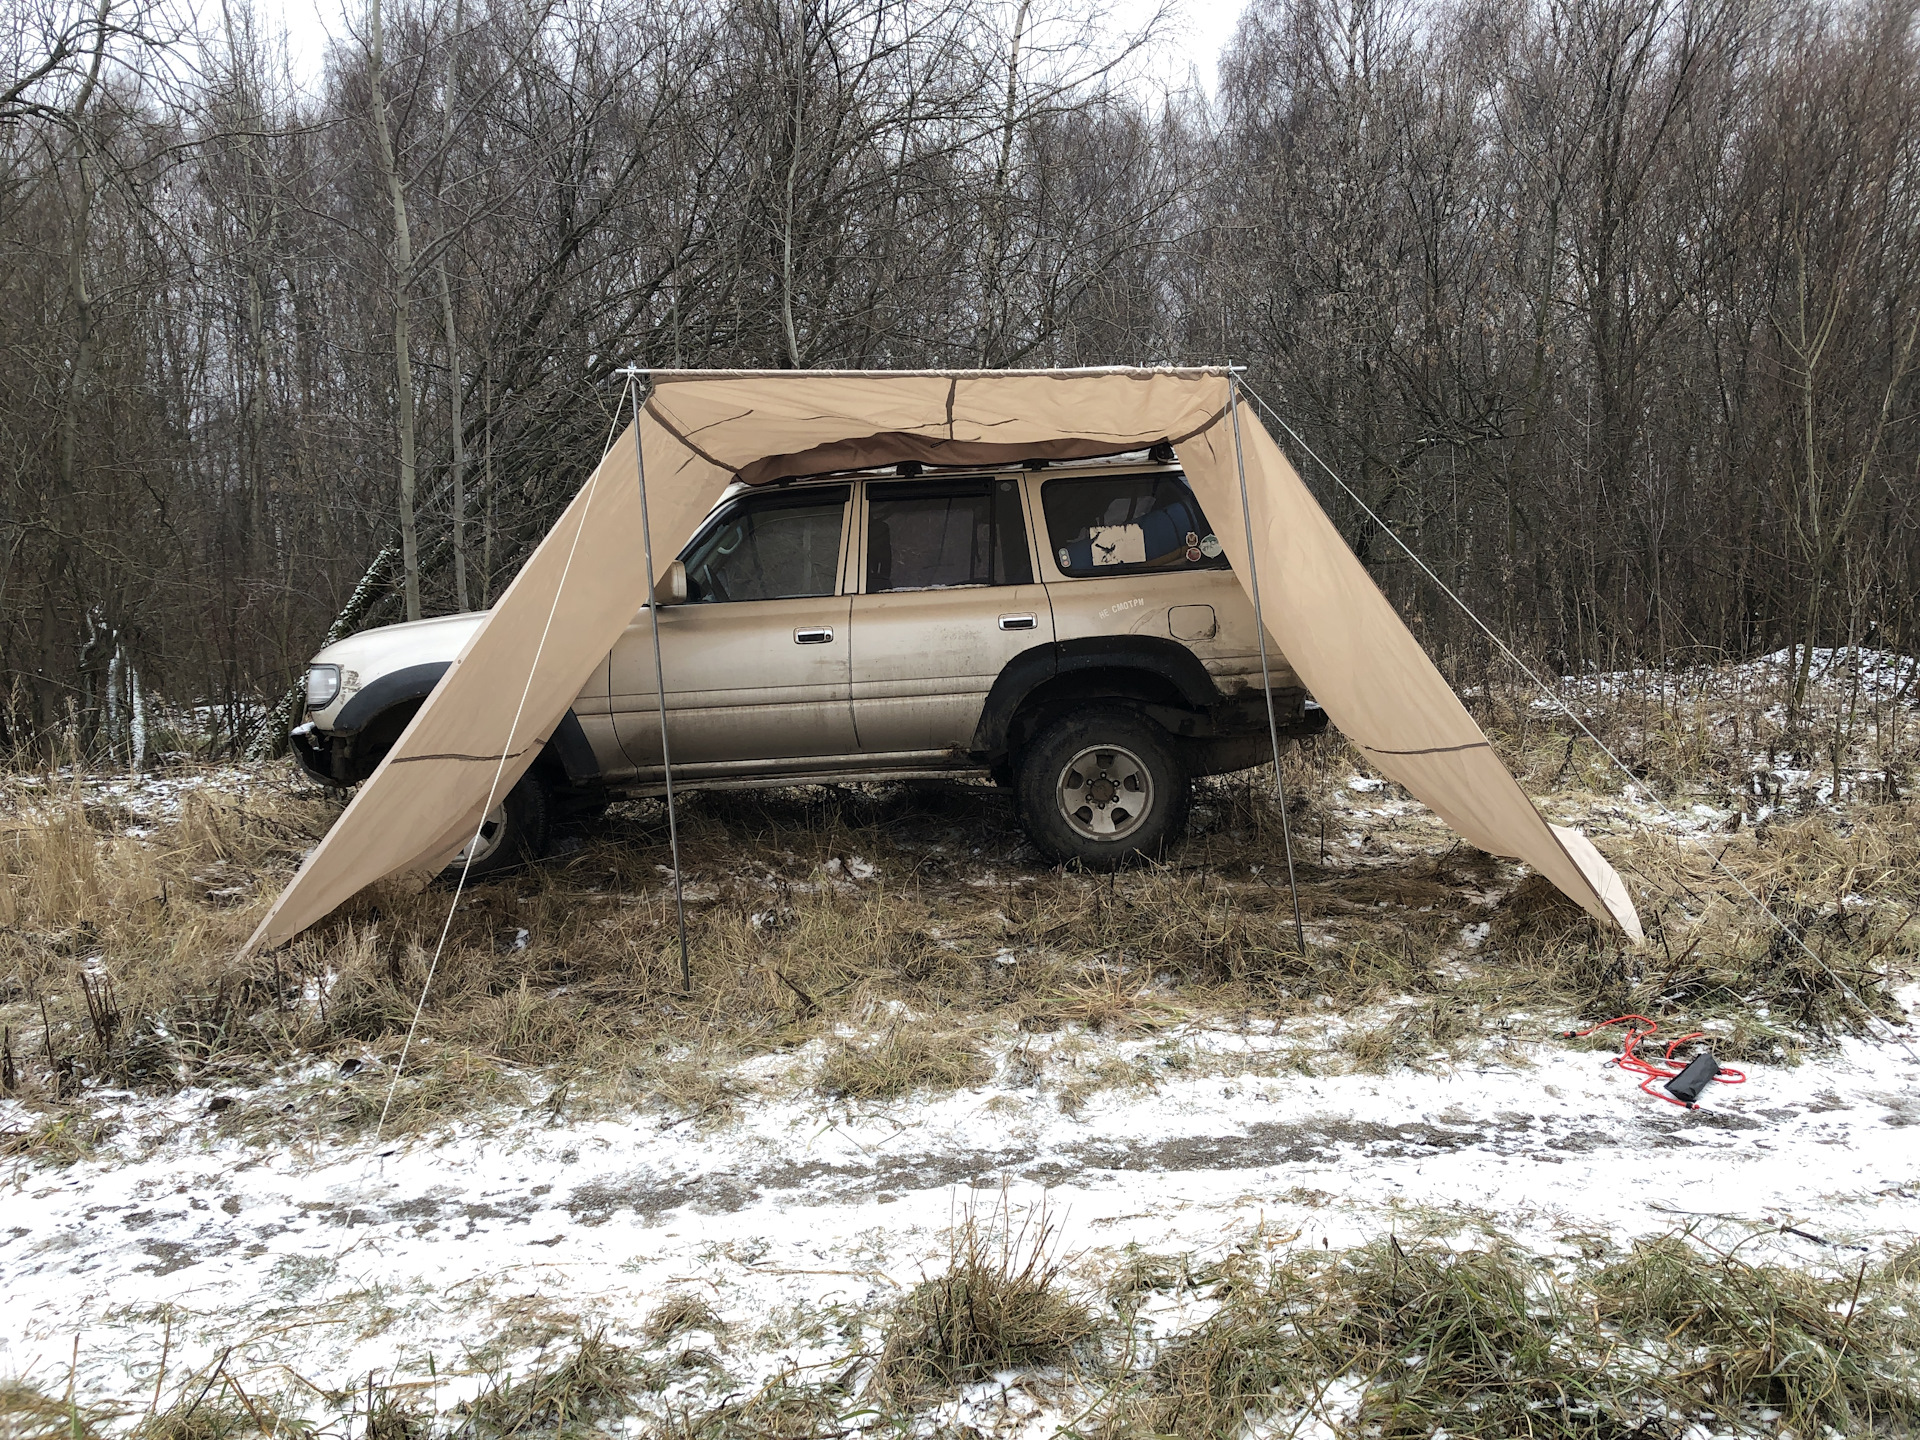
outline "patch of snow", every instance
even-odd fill
[[[443,1409],[473,1393],[486,1377],[454,1359],[497,1338],[516,1315],[584,1316],[628,1344],[661,1300],[694,1284],[732,1329],[721,1353],[731,1386],[759,1384],[790,1366],[842,1365],[872,1342],[891,1298],[943,1267],[949,1228],[973,1205],[1047,1206],[1080,1270],[1120,1264],[1128,1250],[1221,1255],[1257,1230],[1282,1245],[1345,1247],[1388,1232],[1407,1209],[1483,1214],[1541,1254],[1567,1254],[1575,1236],[1601,1232],[1622,1243],[1692,1222],[1808,1265],[1838,1265],[1854,1254],[1778,1232],[1783,1223],[1838,1244],[1882,1246],[1920,1226],[1919,1076],[1896,1052],[1856,1040],[1796,1069],[1749,1064],[1746,1085],[1721,1088],[1698,1113],[1653,1104],[1599,1054],[1540,1041],[1416,1077],[1331,1074],[1272,1063],[1307,1043],[1332,1052],[1341,1023],[1319,1019],[1261,1027],[1191,1026],[1132,1042],[1067,1032],[1018,1038],[1058,1068],[1140,1060],[1140,1084],[1094,1092],[1070,1116],[1048,1091],[1007,1075],[977,1089],[874,1105],[833,1104],[808,1093],[761,1093],[735,1120],[706,1131],[642,1113],[557,1127],[543,1102],[403,1143],[335,1145],[291,1119],[270,1150],[228,1136],[209,1112],[213,1090],[91,1103],[123,1123],[112,1149],[59,1170],[16,1162],[0,1216],[0,1373],[63,1373],[78,1337],[80,1390],[142,1409],[170,1344],[169,1374],[184,1375],[233,1346],[234,1366],[345,1389],[372,1371],[424,1382],[433,1356]],[[1002,1376],[954,1400],[952,1422],[1023,1435],[1071,1419],[1071,1396]],[[746,1089],[809,1062],[789,1051],[738,1068]],[[1308,1422],[1339,1429],[1344,1401],[1331,1390]],[[1657,1154],[1658,1188],[1621,1182]],[[29,1117],[10,1102],[0,1124],[22,1126]],[[1178,1057],[1214,1055],[1204,1070]]]

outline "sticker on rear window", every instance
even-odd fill
[[[1098,567],[1143,563],[1146,559],[1144,531],[1140,525],[1121,525],[1105,527],[1092,527],[1089,533],[1093,566]]]

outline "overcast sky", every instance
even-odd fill
[[[1171,85],[1184,81],[1190,64],[1197,72],[1202,83],[1211,93],[1216,83],[1216,61],[1246,7],[1247,0],[1178,0],[1175,37],[1161,63],[1161,78]],[[1119,0],[1116,13],[1123,23],[1141,23],[1149,16],[1158,0]]]
[[[1183,82],[1191,65],[1209,92],[1215,87],[1217,56],[1229,38],[1248,0],[1174,0],[1179,21],[1155,68],[1155,78],[1169,87]],[[278,0],[261,0],[259,12],[264,20],[278,9],[288,33],[294,73],[310,86],[317,78],[328,35],[343,32],[343,0]],[[1114,23],[1123,26],[1139,25],[1151,14],[1158,0],[1114,0]],[[348,0],[357,19],[365,9],[365,0]]]

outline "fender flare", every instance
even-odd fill
[[[996,757],[1005,753],[1014,716],[1031,693],[1049,680],[1079,672],[1102,670],[1132,670],[1147,673],[1171,685],[1185,703],[1196,711],[1209,711],[1225,699],[1200,660],[1188,648],[1174,641],[1152,635],[1085,637],[1035,646],[1015,656],[1003,669],[988,693],[972,744],[974,752]]]
[[[346,737],[356,735],[395,706],[411,700],[424,700],[436,687],[441,678],[451,665],[449,660],[417,663],[383,674],[364,686],[341,709],[330,732]]]
[[[451,661],[433,661],[411,665],[388,673],[367,684],[343,707],[330,733],[349,740],[398,705],[427,699],[451,665]],[[557,768],[566,783],[576,787],[598,785],[601,780],[601,770],[574,710],[568,709],[547,741],[538,763]]]

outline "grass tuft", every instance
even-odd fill
[[[381,1391],[375,1395],[365,1418],[362,1440],[424,1440],[430,1432],[429,1418],[388,1391]]]
[[[471,1431],[482,1436],[502,1437],[534,1434],[571,1435],[588,1433],[601,1421],[629,1412],[636,1396],[648,1387],[645,1369],[630,1350],[607,1341],[603,1331],[582,1333],[569,1353],[557,1363],[541,1365],[522,1379],[504,1375],[464,1407]]]
[[[0,1440],[97,1440],[106,1422],[106,1415],[81,1406],[70,1397],[56,1399],[23,1380],[0,1381]]]
[[[167,1409],[144,1418],[132,1429],[133,1440],[238,1440],[242,1437],[264,1437],[268,1440],[309,1440],[314,1428],[300,1417],[281,1413],[261,1397],[242,1393],[223,1376],[214,1394],[182,1399]]]
[[[946,1273],[915,1286],[899,1303],[888,1322],[876,1379],[884,1392],[907,1397],[982,1378],[1001,1369],[1066,1365],[1099,1333],[1089,1310],[1062,1291],[1061,1266],[1052,1253],[1054,1232],[1043,1210],[1014,1225],[1004,1199],[996,1216],[986,1225],[970,1211],[954,1231]]]
[[[1730,1395],[1780,1412],[1782,1425],[1797,1434],[1872,1434],[1893,1423],[1911,1424],[1920,1417],[1915,1358],[1920,1339],[1919,1295],[1896,1260],[1871,1277],[1863,1260],[1854,1279],[1824,1278],[1779,1266],[1754,1265],[1674,1235],[1638,1244],[1629,1257],[1593,1277],[1602,1315],[1618,1333],[1637,1337],[1661,1334],[1681,1362],[1654,1381],[1670,1405],[1709,1409]]]
[[[1114,1405],[1103,1426],[1111,1436],[1237,1437],[1265,1417],[1293,1415],[1340,1431],[1388,1437],[1629,1437],[1678,1433],[1664,1417],[1702,1417],[1742,1431],[1764,1420],[1796,1435],[1910,1433],[1920,1418],[1920,1315],[1911,1278],[1894,1265],[1829,1278],[1762,1264],[1758,1266],[1678,1234],[1639,1245],[1623,1259],[1570,1272],[1499,1245],[1471,1251],[1385,1240],[1345,1253],[1288,1257],[1260,1276],[1226,1274],[1213,1317],[1160,1349],[1139,1392]]]
[[[658,1345],[686,1331],[702,1331],[716,1335],[725,1329],[724,1323],[703,1298],[691,1293],[683,1292],[671,1296],[659,1304],[650,1314],[641,1332],[649,1344]]]
[[[982,1083],[991,1077],[994,1067],[966,1032],[936,1032],[898,1023],[875,1040],[865,1043],[842,1039],[829,1050],[820,1068],[819,1087],[829,1097],[856,1100],[892,1099],[920,1090],[949,1090]]]
[[[747,1397],[732,1396],[701,1410],[688,1405],[672,1410],[645,1432],[650,1440],[833,1440],[837,1437],[874,1432],[879,1411],[854,1399],[852,1381],[857,1365],[837,1376],[823,1380],[804,1380],[797,1366],[784,1369]],[[906,1417],[885,1416],[893,1428],[905,1433]]]

